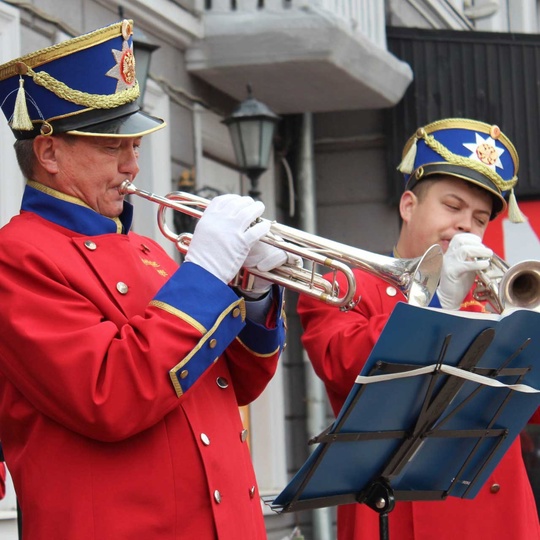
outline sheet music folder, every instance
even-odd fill
[[[473,313],[453,313],[399,303],[395,308],[361,373],[334,423],[311,441],[318,446],[290,482],[271,504],[272,509],[280,513],[367,501],[374,486],[382,482],[389,487],[395,500],[441,500],[448,496],[473,499],[540,403],[540,367],[536,367],[540,362],[540,313],[527,310],[518,310],[504,316]],[[364,381],[376,376],[400,373],[410,376],[368,383]],[[475,375],[481,382],[463,379],[463,373]],[[429,365],[432,372],[410,375]],[[441,371],[457,367],[458,376]]]

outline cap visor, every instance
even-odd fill
[[[494,218],[502,211],[506,209],[507,203],[504,197],[498,190],[491,180],[482,174],[468,167],[441,162],[442,163],[430,163],[424,164],[417,168],[410,176],[406,184],[405,189],[410,190],[423,180],[427,180],[434,176],[450,176],[473,184],[485,190],[491,195],[493,202],[492,214],[490,219]],[[422,174],[419,178],[416,173],[421,169]]]
[[[85,127],[67,131],[66,133],[83,136],[123,137],[139,137],[153,132],[166,126],[166,121],[149,115],[141,110],[136,113],[91,125]]]

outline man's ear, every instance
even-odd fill
[[[402,220],[406,223],[408,223],[415,208],[418,203],[418,199],[415,194],[411,191],[407,189],[402,195],[400,200],[399,209]]]
[[[58,141],[55,137],[39,135],[33,140],[33,147],[36,159],[41,166],[50,174],[56,174],[59,170],[56,153]]]

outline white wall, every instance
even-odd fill
[[[24,182],[18,166],[13,148],[15,139],[4,117],[1,115],[0,125],[0,226],[5,224],[14,215],[19,211]],[[20,56],[20,23],[18,10],[4,3],[0,3],[0,64]]]
[[[0,117],[0,225],[5,224],[14,215],[18,213],[24,184],[23,179],[17,164],[13,148],[14,137],[3,116]],[[19,10],[0,2],[0,64],[20,56],[20,23]],[[8,472],[6,497],[0,501],[0,540],[14,540],[18,538],[16,516],[16,497],[11,479]]]

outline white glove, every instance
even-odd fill
[[[470,233],[460,233],[453,237],[444,256],[440,281],[437,293],[442,307],[446,309],[458,309],[474,283],[476,272],[487,268],[490,263],[489,259],[493,254],[492,250],[483,245],[479,237]]]
[[[197,264],[211,273],[226,284],[232,280],[241,268],[251,248],[259,239],[268,233],[271,223],[267,220],[254,223],[264,212],[264,204],[259,201],[254,201],[251,197],[229,194],[215,197],[205,210],[195,229],[184,261]]]
[[[286,264],[302,267],[302,258],[261,241],[257,241],[252,247],[244,263],[244,267],[249,271],[250,268],[255,268],[262,272],[267,272]],[[239,287],[239,291],[245,296],[252,298],[256,298],[260,297],[268,292],[272,286],[272,282],[258,276],[252,275],[251,277],[252,281],[247,289]]]

